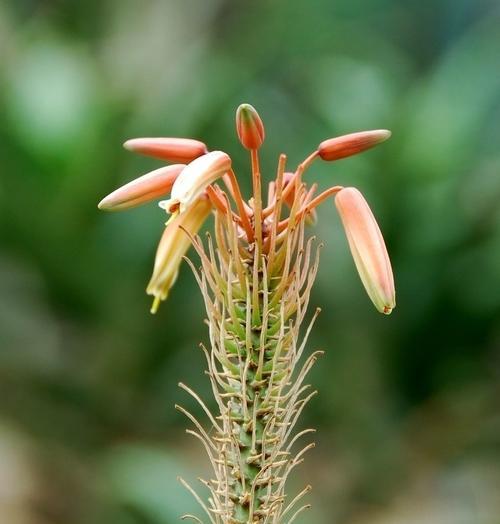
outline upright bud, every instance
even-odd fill
[[[173,185],[170,199],[160,202],[160,207],[171,213],[182,212],[188,208],[205,190],[212,183],[227,172],[231,167],[231,159],[226,153],[219,151],[214,151],[194,160],[188,165],[184,169],[180,174]]]
[[[127,140],[123,145],[127,150],[169,162],[182,163],[186,164],[208,152],[205,143],[193,139],[181,138],[158,137],[156,138],[138,138]]]
[[[191,244],[190,235],[196,235],[201,226],[208,216],[211,210],[211,204],[204,195],[195,201],[187,212],[179,215],[169,222],[165,229],[157,249],[152,277],[147,287],[147,293],[155,297],[151,311],[155,313],[161,300],[165,300],[170,289],[176,280],[180,264]]]
[[[330,161],[336,160],[355,155],[373,147],[386,140],[391,136],[391,132],[387,130],[376,130],[353,133],[329,139],[321,142],[318,148],[318,154],[323,160]]]
[[[377,309],[384,314],[390,314],[395,305],[395,290],[391,265],[384,241],[378,225],[366,201],[360,192],[355,188],[343,188],[336,196],[335,203],[341,217],[354,261],[361,279],[368,294]]]
[[[256,150],[260,148],[263,143],[265,136],[265,132],[263,123],[255,108],[249,104],[241,104],[238,108],[236,114],[236,126],[239,139],[242,145],[249,150]]]
[[[158,198],[161,198],[169,194],[176,179],[185,167],[185,164],[175,164],[157,169],[138,178],[133,180],[117,189],[107,196],[98,204],[98,208],[102,210],[115,211],[131,208]]]

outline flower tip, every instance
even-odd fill
[[[324,161],[331,161],[340,159],[355,155],[371,148],[385,141],[391,137],[392,133],[386,129],[373,130],[353,133],[329,139],[321,142],[318,148],[318,154]]]
[[[237,132],[240,142],[246,149],[253,150],[257,150],[262,146],[265,136],[265,132],[263,123],[258,113],[252,105],[245,103],[237,107],[236,116],[236,124]]]
[[[134,144],[136,139],[128,139],[122,144],[124,149],[134,152]]]
[[[99,210],[108,210],[112,207],[109,205],[108,198],[106,197],[99,202],[97,206]]]
[[[160,302],[161,304],[161,300],[160,296],[155,296],[151,307],[150,312],[152,314],[156,314],[159,308]]]
[[[382,142],[388,139],[392,136],[392,132],[390,130],[384,129],[380,129],[382,130],[378,130],[380,135],[380,142]]]
[[[392,307],[388,306],[384,306],[382,313],[386,315],[390,315],[392,312],[395,306]]]

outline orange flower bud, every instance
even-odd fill
[[[188,234],[195,235],[201,227],[211,211],[211,204],[204,195],[194,202],[187,212],[178,215],[167,224],[157,249],[152,277],[147,287],[147,294],[155,296],[151,311],[153,314],[157,311],[160,301],[165,300],[177,277],[179,268],[184,256],[191,245],[191,241]]]
[[[154,137],[156,138],[138,138],[127,140],[123,145],[127,150],[169,162],[180,163],[188,163],[197,158],[207,153],[207,147],[203,142],[192,139],[182,138]]]
[[[175,164],[157,169],[129,182],[117,189],[107,196],[98,204],[98,208],[102,210],[115,211],[131,208],[169,194],[175,181],[183,169],[186,167],[185,164]]]
[[[318,148],[318,154],[323,160],[330,161],[336,160],[355,155],[373,147],[386,140],[391,136],[391,132],[387,130],[376,130],[353,133],[329,139],[321,142]]]
[[[249,104],[241,104],[238,108],[236,114],[236,124],[237,132],[240,142],[246,149],[253,150],[259,149],[263,143],[265,136],[264,126],[262,121],[254,107]]]
[[[213,151],[196,159],[186,166],[173,185],[170,199],[160,202],[159,205],[169,213],[182,212],[186,210],[205,190],[212,183],[227,172],[231,167],[231,159],[226,153],[219,151]]]
[[[366,201],[360,192],[355,188],[343,188],[336,196],[335,202],[344,226],[351,252],[360,277],[369,296],[377,309],[384,314],[390,314],[395,305],[395,290],[391,265],[384,241],[378,225]]]

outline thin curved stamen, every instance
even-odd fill
[[[206,193],[210,200],[213,206],[220,212],[225,215],[229,212],[228,211],[226,204],[222,198],[218,194],[213,186],[208,186],[206,189]]]
[[[232,168],[228,172],[230,185],[233,191],[232,195],[238,209],[239,214],[242,221],[242,226],[245,231],[249,243],[254,242],[254,232],[248,217],[245,207],[245,203],[242,197],[241,191],[235,174]]]
[[[329,197],[339,192],[344,186],[333,186],[322,193],[301,208],[297,213],[295,219],[296,221],[300,221],[305,215],[314,209]],[[288,218],[278,223],[278,227],[277,225],[278,232],[282,232],[289,224],[290,218]],[[307,194],[309,195],[311,191]]]
[[[302,168],[301,175],[307,170],[312,163],[318,156],[318,152],[317,150],[312,153],[302,162],[299,165],[293,176],[283,190],[282,197],[283,200],[287,198],[290,194],[295,186],[294,182],[299,175],[299,168]],[[263,218],[267,218],[271,214],[273,210],[273,205],[267,207],[262,211]]]
[[[252,176],[253,185],[254,207],[254,221],[255,235],[260,254],[262,251],[262,199],[261,178],[258,153],[258,149],[252,149],[251,152]]]

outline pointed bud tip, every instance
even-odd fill
[[[134,151],[134,139],[128,139],[122,144],[125,149],[130,151]]]
[[[97,206],[99,210],[106,210],[108,209],[108,205],[106,201],[106,197],[99,202]]]
[[[258,113],[253,106],[247,103],[243,103],[237,108],[236,115],[236,125],[238,137],[241,143],[246,149],[253,150],[259,149],[262,145],[265,137],[265,132],[263,123]]]

